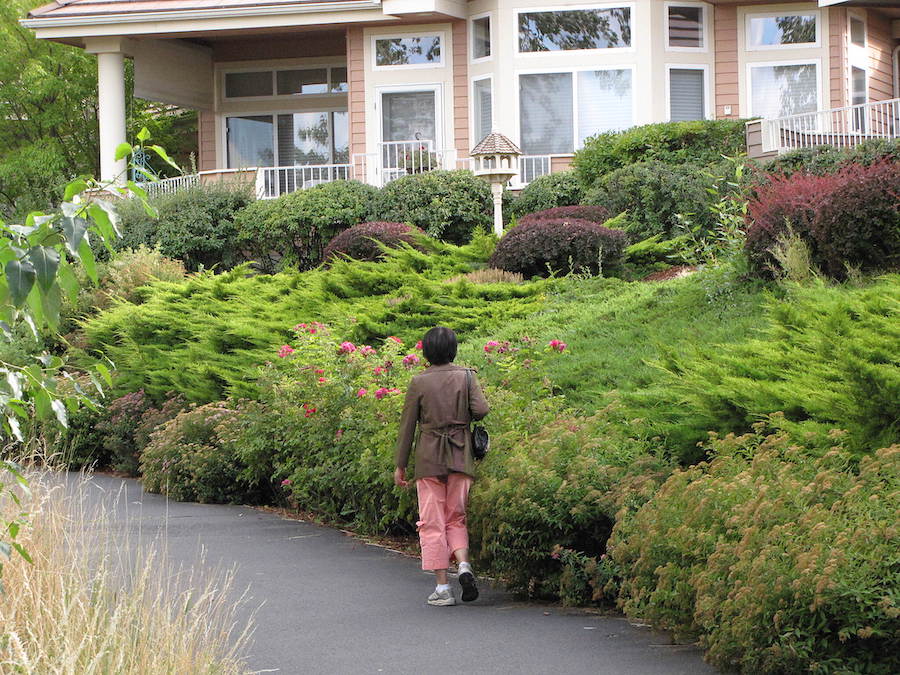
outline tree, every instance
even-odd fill
[[[0,217],[20,219],[29,211],[46,209],[60,201],[67,183],[78,175],[99,175],[99,151],[96,59],[79,48],[37,39],[32,31],[19,25],[19,21],[38,0],[7,0],[0,4],[0,40],[4,47],[4,55],[0,63]],[[196,113],[171,106],[133,98],[133,65],[128,61],[126,68],[128,127],[132,139],[143,126],[181,162],[186,164],[187,155],[196,150]],[[155,157],[149,166],[165,175],[165,163]]]

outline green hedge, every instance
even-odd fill
[[[762,172],[778,174],[791,174],[797,172],[803,172],[821,175],[836,172],[848,164],[859,164],[867,166],[883,159],[891,161],[900,161],[900,139],[869,139],[849,148],[839,148],[828,145],[794,150],[778,156],[761,167]]]
[[[527,185],[511,203],[510,208],[511,213],[517,218],[533,213],[556,207],[571,206],[579,204],[584,196],[584,189],[573,171],[563,171],[538,177]]]
[[[636,127],[620,132],[606,132],[589,138],[581,149],[575,153],[573,168],[582,185],[589,187],[608,173],[637,162],[658,161],[673,165],[692,163],[706,165],[720,162],[723,155],[731,157],[746,152],[744,120],[716,120],[661,123]]]

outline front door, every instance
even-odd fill
[[[440,133],[439,113],[440,107],[440,93],[438,85],[425,87],[384,90],[380,93],[381,112],[381,148],[379,155],[381,161],[382,181],[387,182],[401,175],[426,171],[437,168]]]

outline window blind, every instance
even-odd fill
[[[807,64],[776,66],[755,66],[751,68],[751,115],[771,119],[796,114],[816,111],[818,107],[817,76],[816,64]]]
[[[573,152],[573,90],[571,73],[522,74],[519,81],[520,97],[520,133],[523,153],[527,155],[554,154],[564,154]]]
[[[489,79],[484,79],[474,82],[475,118],[475,143],[479,142],[491,132],[492,124],[492,81]]]
[[[633,122],[631,69],[584,71],[578,73],[578,146],[582,146],[587,138],[601,132],[624,129],[632,126]]]
[[[701,120],[705,118],[704,81],[704,71],[697,69],[674,69],[669,70],[670,97],[670,121],[677,121]]]

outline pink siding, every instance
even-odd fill
[[[471,148],[469,139],[468,80],[468,45],[467,30],[468,22],[464,20],[457,20],[452,23],[453,84],[453,94],[454,146],[460,159],[468,156]]]
[[[889,99],[894,97],[893,86],[892,50],[895,44],[891,34],[891,20],[871,8],[867,13],[867,36],[869,55],[869,100],[874,101]]]
[[[363,29],[359,27],[349,27],[346,32],[346,48],[348,68],[348,82],[349,88],[348,99],[351,163],[354,155],[366,153],[365,88],[364,61],[364,48]]]
[[[848,69],[848,49],[847,45],[848,19],[846,9],[832,6],[829,10],[829,69],[830,107],[837,108],[848,105],[848,87],[847,83]]]
[[[723,106],[731,105],[731,113],[728,117],[736,118],[740,116],[739,103],[739,80],[737,30],[737,7],[719,5],[715,7],[714,28],[715,68],[715,115],[717,119],[726,117]]]
[[[215,128],[215,114],[213,111],[201,110],[198,114],[198,145],[199,149],[198,166],[199,171],[213,170],[217,168],[216,153]],[[223,158],[222,166],[225,166],[225,158]]]

